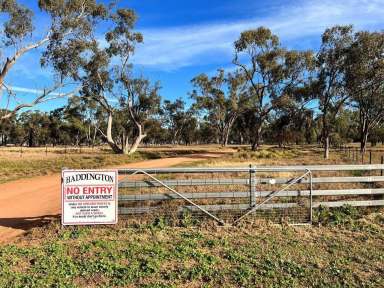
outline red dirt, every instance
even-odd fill
[[[35,177],[8,182],[0,185],[0,242],[6,242],[34,227],[40,226],[61,214],[60,192],[60,174],[54,174],[52,175]],[[187,155],[180,157],[150,160],[114,167],[112,168],[154,168],[174,166],[183,163],[198,161],[210,158],[218,157],[221,155],[208,153],[202,154]]]

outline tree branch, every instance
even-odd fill
[[[63,84],[58,84],[48,89],[44,89],[43,93],[35,98],[32,102],[28,103],[23,103],[16,106],[13,110],[6,114],[0,117],[0,120],[3,120],[11,118],[13,116],[19,111],[24,108],[29,108],[41,103],[42,103],[55,99],[74,96],[73,95],[81,89],[79,87],[75,89],[76,90],[70,92],[57,95],[47,98],[52,92],[64,86]]]
[[[23,47],[16,51],[16,52],[11,58],[7,58],[7,59],[0,73],[0,85],[2,85],[4,81],[4,79],[8,72],[16,62],[18,58],[20,58],[23,54],[44,44],[49,41],[50,32],[48,32],[46,36],[44,38],[37,42],[28,45]]]

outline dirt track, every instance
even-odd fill
[[[53,174],[55,175],[42,176],[18,180],[10,182],[4,184],[0,184],[0,242],[3,242],[22,234],[30,228],[42,225],[53,217],[57,217],[61,213],[60,194],[60,174]],[[114,168],[151,168],[168,167],[184,163],[203,160],[220,156],[221,155],[208,153],[206,154],[197,154],[171,158],[150,160],[122,165]]]

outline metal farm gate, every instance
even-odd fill
[[[222,224],[236,224],[242,221],[253,220],[264,220],[281,223],[296,224],[311,224],[313,219],[313,209],[322,206],[335,207],[344,205],[361,206],[377,206],[384,205],[382,198],[377,199],[377,195],[384,194],[384,189],[380,188],[380,182],[384,182],[384,176],[379,176],[384,165],[327,165],[305,166],[285,166],[271,167],[250,165],[249,167],[231,168],[168,168],[146,169],[119,169],[119,213],[137,221],[147,221],[153,219],[165,218],[175,223],[186,221],[190,223],[196,223],[205,219],[213,219]]]

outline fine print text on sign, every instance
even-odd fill
[[[118,200],[118,173],[114,170],[62,170],[62,225],[82,225],[105,224],[117,224]]]

